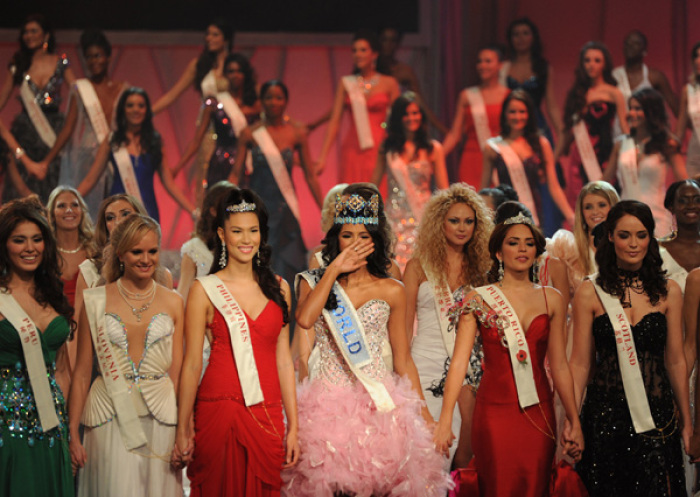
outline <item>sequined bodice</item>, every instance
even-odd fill
[[[181,249],[181,257],[186,255],[194,262],[196,269],[196,277],[204,276],[208,274],[213,261],[213,253],[200,238],[196,236],[184,243]]]
[[[25,78],[31,91],[34,95],[34,99],[43,111],[58,111],[61,101],[60,90],[64,80],[64,73],[69,65],[69,60],[65,57],[59,57],[55,71],[47,83],[42,89],[38,87],[28,74],[25,74]]]
[[[419,208],[417,212],[412,212],[407,195],[406,191],[400,187],[400,184],[394,176],[393,171],[389,168],[387,173],[389,184],[389,200],[387,210],[387,215],[393,219],[402,218],[415,217],[419,222],[422,216],[422,209],[425,204],[431,195],[431,187],[432,167],[429,161],[422,160],[416,160],[406,164],[406,176],[410,184],[414,191],[415,202]]]
[[[382,355],[384,344],[388,339],[387,325],[390,313],[390,307],[388,303],[382,300],[372,299],[358,308],[357,313],[364,327],[366,341],[372,357],[372,362],[362,368],[363,372],[375,379],[381,380],[388,373]],[[319,378],[324,380],[334,385],[351,386],[358,380],[350,370],[335,342],[326,324],[325,320],[321,315],[314,325],[317,345],[320,351]]]

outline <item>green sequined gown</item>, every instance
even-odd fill
[[[46,497],[73,497],[74,489],[68,442],[68,428],[64,397],[55,380],[55,361],[58,350],[69,336],[69,326],[65,318],[58,316],[41,332],[41,345],[52,392],[60,423],[58,427],[43,434],[40,426],[28,377],[19,335],[8,320],[0,320],[0,497]]]

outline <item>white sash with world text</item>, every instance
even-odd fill
[[[26,77],[20,86],[20,96],[25,109],[34,127],[42,141],[49,147],[53,147],[56,140],[56,134],[38,103],[36,102],[34,94],[30,88]]]
[[[357,76],[353,75],[341,77],[341,79],[349,98],[354,122],[361,151],[374,148],[374,140],[372,135],[366,101],[364,93],[362,89],[358,84]]]
[[[11,294],[0,291],[0,308],[5,317],[17,331],[20,337],[23,353],[40,423],[44,433],[60,425],[56,411],[47,373],[47,368],[45,363],[42,349],[40,333],[35,324]]]
[[[641,193],[638,176],[637,149],[635,145],[634,139],[628,136],[623,139],[620,148],[617,171],[617,175],[624,193],[623,198],[628,199],[640,199]]]
[[[407,202],[410,208],[412,217],[418,222],[421,220],[424,208],[424,206],[417,197],[418,197],[414,183],[408,176],[408,166],[398,153],[392,152],[386,153],[386,161],[389,168],[400,189],[405,193]]]
[[[486,143],[502,156],[510,177],[512,185],[518,194],[521,202],[531,211],[535,224],[539,225],[539,221],[535,201],[525,171],[524,166],[519,156],[501,136],[488,139]]]
[[[386,412],[393,410],[395,405],[384,384],[363,372],[361,368],[371,363],[373,359],[371,351],[368,346],[363,325],[355,309],[347,295],[339,284],[335,281],[332,291],[335,295],[337,304],[336,310],[330,311],[324,308],[322,313],[327,325],[336,344],[351,371],[364,386],[379,411]],[[314,276],[308,272],[304,272],[299,275],[304,278],[313,290],[316,284]]]
[[[465,89],[467,98],[469,102],[471,112],[480,149],[483,151],[486,145],[487,140],[491,137],[491,133],[485,103],[480,89],[476,86]]]
[[[619,364],[625,395],[636,433],[643,433],[656,428],[650,409],[630,323],[620,303],[618,298],[606,293],[596,282],[598,274],[594,274],[589,277],[603,305],[614,330]]]
[[[496,284],[492,284],[475,289],[483,299],[503,320],[503,332],[507,342],[511,364],[513,370],[520,408],[524,408],[540,403],[534,379],[532,364],[532,357],[527,343],[526,336],[518,317],[508,300]]]
[[[581,118],[572,128],[574,137],[583,166],[589,182],[602,180],[602,172],[600,164],[599,164],[593,147],[590,138],[585,122]]]
[[[143,205],[143,202],[139,186],[136,177],[133,164],[130,156],[125,146],[123,146],[113,149],[113,156],[123,184],[126,193],[134,197]]]
[[[215,275],[209,275],[198,278],[212,303],[220,312],[227,324],[233,350],[233,354],[246,407],[264,402],[264,398],[254,355],[249,326],[245,314],[220,278]]]
[[[293,183],[279,150],[265,126],[261,126],[252,132],[253,137],[260,148],[267,161],[278,187],[295,218],[300,222],[300,213],[298,200],[295,193]]]
[[[96,135],[98,143],[102,143],[104,139],[110,134],[110,128],[101,104],[92,84],[87,78],[78,79],[75,84],[93,129]]]
[[[112,402],[116,414],[121,436],[126,448],[130,450],[146,445],[148,441],[142,427],[126,381],[121,371],[107,332],[106,323],[106,287],[89,288],[84,291],[84,305],[89,324],[96,355],[106,390]]]
[[[688,109],[688,114],[692,122],[694,131],[698,140],[700,141],[700,88],[694,84],[688,84],[687,87]]]
[[[231,123],[235,136],[238,137],[243,129],[248,125],[247,120],[236,101],[229,92],[220,92],[216,94],[216,99],[222,106],[224,111],[231,121]]]

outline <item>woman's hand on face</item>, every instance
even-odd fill
[[[374,244],[371,238],[359,238],[342,251],[331,264],[337,269],[340,274],[352,272],[367,264],[366,258],[374,252]]]

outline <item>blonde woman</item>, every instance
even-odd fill
[[[103,269],[106,286],[86,290],[79,325],[78,354],[69,404],[70,449],[73,468],[80,468],[78,496],[178,496],[182,494],[181,473],[171,467],[170,462],[175,440],[177,417],[176,391],[183,355],[184,306],[181,296],[156,281],[160,249],[160,229],[154,219],[134,213],[112,231]],[[101,375],[90,385],[94,354],[98,357]],[[79,424],[85,425],[84,445],[80,443]]]
[[[426,205],[423,221],[420,226],[415,255],[408,263],[403,279],[407,296],[407,334],[409,341],[413,338],[411,354],[416,365],[430,414],[436,421],[440,418],[443,390],[449,362],[454,346],[454,328],[446,313],[452,303],[462,298],[466,290],[486,283],[486,274],[490,267],[490,257],[488,251],[488,241],[493,225],[489,211],[483,200],[473,188],[465,183],[455,183],[448,188],[437,192]],[[471,458],[471,420],[475,399],[475,391],[464,386],[459,397],[459,409],[453,417],[452,431],[460,434],[459,444],[453,444],[450,451],[450,457],[446,464],[448,470],[453,457],[456,467],[465,467]],[[417,335],[413,339],[414,317],[418,319]]]

